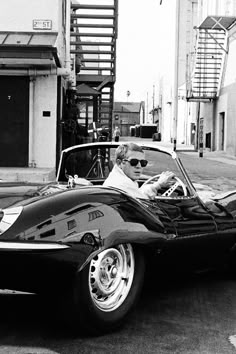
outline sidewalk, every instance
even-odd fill
[[[188,154],[194,158],[200,158],[212,160],[236,166],[236,156],[234,156],[230,155],[223,151],[209,151],[203,150],[203,157],[199,157],[199,151],[195,150],[193,145],[177,144],[176,149],[177,153],[179,152]],[[121,136],[120,141],[130,141],[138,143],[136,144],[143,143],[148,143],[154,145],[152,146],[171,148],[169,149],[173,150],[173,144],[169,142],[156,141],[152,141],[152,138],[147,138],[133,137],[125,136],[127,137],[122,137]]]
[[[55,169],[47,168],[42,168],[16,167],[0,167],[0,180],[11,182],[20,182],[25,181],[35,183],[41,183],[55,181],[56,176],[55,175]]]

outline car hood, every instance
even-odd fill
[[[23,203],[29,199],[41,197],[50,194],[54,193],[59,192],[67,188],[67,184],[61,184],[54,182],[48,184],[42,183],[37,183],[15,182],[0,182],[0,209],[4,209],[9,207],[13,207]]]
[[[71,189],[52,195],[40,196],[25,200],[19,203],[18,207],[9,208],[2,211],[2,217],[9,214],[9,221],[12,214],[17,215],[9,227],[1,234],[1,239],[25,239],[36,233],[46,241],[48,234],[42,236],[42,230],[51,229],[57,229],[57,233],[52,237],[56,240],[64,239],[72,233],[68,227],[72,218],[79,232],[87,232],[96,229],[100,230],[100,234],[102,238],[110,235],[114,243],[119,238],[128,237],[128,231],[138,233],[140,238],[144,238],[144,233],[165,234],[165,228],[158,215],[150,212],[142,203],[126,194],[111,188],[94,186],[92,187],[82,187],[78,189]]]

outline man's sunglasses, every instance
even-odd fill
[[[143,167],[147,166],[148,162],[147,160],[143,159],[141,160],[133,158],[134,159],[127,160],[129,159],[123,159],[123,161],[125,161],[129,162],[132,167],[133,165],[133,167],[138,165],[139,162],[142,168]]]

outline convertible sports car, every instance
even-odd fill
[[[101,142],[74,146],[63,151],[61,157],[56,182],[45,185],[26,184],[0,182],[0,288],[17,290],[57,296],[68,322],[77,328],[82,328],[94,333],[110,331],[122,324],[138,299],[144,279],[150,270],[157,276],[167,266],[173,269],[202,270],[221,265],[235,266],[236,234],[236,192],[226,193],[203,202],[196,191],[176,153],[147,144],[142,145],[148,162],[139,181],[139,185],[151,183],[156,180],[162,171],[168,170],[174,172],[175,176],[172,187],[161,190],[154,200],[136,199],[121,190],[101,186],[114,165],[115,151],[119,143]]]

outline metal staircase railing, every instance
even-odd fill
[[[191,77],[187,81],[186,99],[189,101],[210,101],[218,98],[222,82],[222,79],[225,67],[225,57],[228,52],[228,40],[230,31],[236,24],[236,16],[207,16],[197,29],[198,31],[198,35],[196,43],[196,49],[194,54],[195,58],[192,71],[190,65],[191,67],[192,59],[189,63],[189,69],[192,73]]]
[[[199,28],[196,48],[194,68],[192,77],[190,83],[190,87],[187,94],[187,98],[189,101],[194,100],[209,100],[216,99],[219,95],[219,91],[221,86],[221,82],[227,48],[227,35],[226,31],[217,29],[203,29]]]
[[[75,56],[76,86],[84,83],[97,90],[101,93],[98,106],[98,120],[101,124],[109,126],[110,130],[112,129],[112,116],[114,96],[113,96],[116,73],[116,44],[117,34],[118,0],[94,0],[94,5],[88,0],[81,0],[80,3],[72,3],[71,8],[71,54]]]

